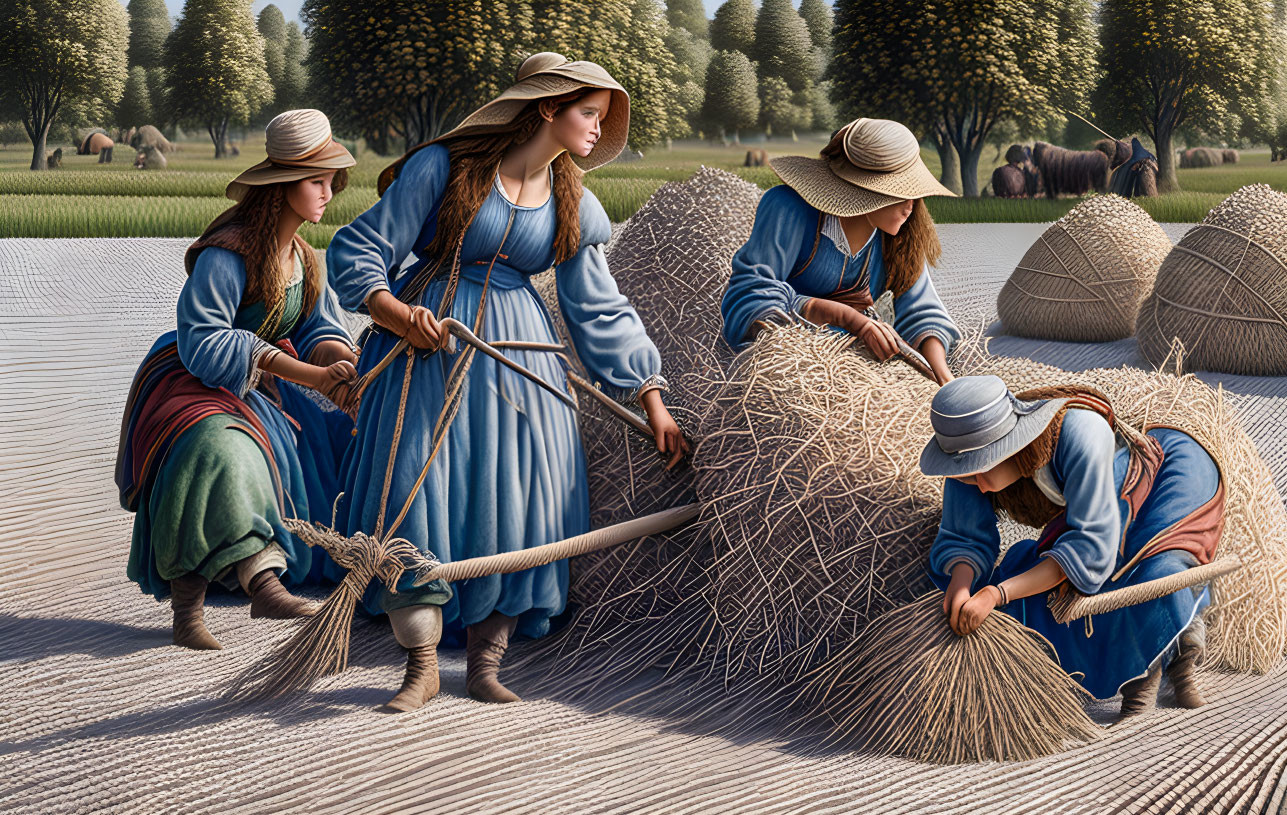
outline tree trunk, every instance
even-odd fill
[[[224,137],[224,129],[226,125],[213,121],[207,123],[207,129],[214,146],[214,159],[221,159],[225,157],[226,153],[226,143]]]
[[[980,141],[960,151],[960,171],[963,196],[975,198],[979,196],[978,171],[980,156],[984,145]]]
[[[1178,191],[1179,187],[1176,171],[1176,161],[1175,152],[1172,146],[1172,128],[1169,122],[1159,122],[1156,129],[1155,150],[1158,162],[1157,184],[1159,193]]]
[[[46,149],[49,126],[49,122],[47,120],[37,131],[38,135],[33,141],[33,154],[30,169],[33,171],[48,170]]]
[[[940,159],[941,169],[939,181],[950,190],[959,194],[963,191],[961,181],[962,177],[959,156],[951,141],[938,133],[934,133],[931,138],[934,143]]]

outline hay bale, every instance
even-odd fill
[[[1226,491],[1225,522],[1216,555],[1238,555],[1245,567],[1213,581],[1212,606],[1208,614],[1208,664],[1236,671],[1268,672],[1287,649],[1287,513],[1267,466],[1239,423],[1236,411],[1225,401],[1222,389],[1213,389],[1192,375],[1179,374],[1175,357],[1165,371],[1149,372],[1134,368],[1094,369],[1074,374],[1023,358],[994,357],[986,353],[985,340],[977,337],[958,346],[954,361],[969,374],[996,374],[1015,391],[1049,384],[1076,383],[1092,385],[1107,394],[1120,418],[1138,429],[1149,423],[1171,424],[1197,439],[1220,465]]]
[[[1180,168],[1200,168],[1217,166],[1223,163],[1221,151],[1212,148],[1202,147],[1185,149],[1180,154]]]
[[[131,147],[141,150],[144,145],[151,145],[163,153],[172,153],[176,149],[174,145],[168,141],[158,129],[151,125],[144,125],[137,130],[130,142]]]
[[[1172,246],[1168,237],[1143,209],[1127,200],[1112,194],[1090,198],[1076,206],[1049,228],[1030,247],[998,295],[997,306],[1005,333],[1035,338],[1085,342],[1110,341],[1134,334],[1139,304],[1152,287],[1157,270]]]
[[[1086,714],[1081,701],[1088,695],[1053,661],[1041,638],[1005,613],[990,614],[977,631],[966,637],[957,636],[944,622],[941,592],[935,592],[878,618],[866,631],[820,670],[810,698],[827,722],[826,742],[884,755],[895,755],[935,764],[1029,760],[1059,752],[1072,744],[1096,739],[1101,731]]]
[[[1239,160],[1239,152],[1235,149],[1221,149],[1222,164],[1236,164]]]
[[[1155,366],[1169,355],[1174,338],[1182,342],[1186,351],[1183,360],[1186,370],[1207,370],[1261,376],[1287,376],[1287,196],[1262,183],[1240,188],[1209,213],[1202,223],[1187,232],[1159,267],[1153,291],[1141,305],[1137,330],[1141,352]]]

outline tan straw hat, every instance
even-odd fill
[[[267,158],[243,172],[228,185],[225,196],[235,201],[240,201],[249,187],[304,179],[326,171],[352,167],[357,163],[347,149],[333,139],[328,118],[321,111],[313,109],[297,109],[283,112],[272,119],[265,128]]]
[[[934,195],[956,195],[937,181],[921,159],[919,142],[907,127],[892,120],[860,118],[848,124],[836,133],[820,157],[786,156],[773,159],[769,163],[782,181],[795,190],[812,206],[826,213],[844,217],[864,214],[900,201]]]
[[[519,67],[514,84],[494,99],[467,116],[460,125],[435,141],[496,131],[510,124],[532,100],[554,97],[588,88],[611,90],[611,102],[607,116],[601,122],[601,137],[587,157],[572,155],[573,161],[585,171],[604,165],[617,157],[626,145],[629,129],[630,103],[628,93],[605,69],[595,63],[586,61],[570,61],[562,55],[554,52],[541,52],[528,57]]]

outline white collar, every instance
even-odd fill
[[[879,230],[874,227],[865,244],[855,252],[851,250],[846,234],[837,216],[830,214],[825,215],[822,232],[825,236],[831,239],[837,248],[848,256],[853,257],[863,252],[872,242]]]
[[[1033,475],[1033,480],[1044,495],[1053,503],[1059,506],[1066,506],[1066,500],[1054,481],[1050,466],[1046,464],[1037,470]]]

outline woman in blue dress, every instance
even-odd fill
[[[921,468],[926,474],[945,476],[942,525],[930,553],[930,573],[945,594],[944,609],[951,629],[963,636],[973,633],[992,609],[1001,609],[1046,638],[1063,667],[1098,699],[1122,693],[1122,717],[1139,713],[1154,704],[1163,669],[1172,681],[1179,705],[1192,708],[1204,704],[1193,672],[1206,642],[1200,614],[1210,601],[1206,586],[1200,585],[1083,621],[1059,624],[1046,604],[1046,594],[1053,589],[1095,594],[1165,577],[1211,561],[1223,526],[1224,489],[1219,466],[1195,439],[1175,428],[1154,424],[1141,433],[1116,424],[1109,401],[1093,390],[1068,386],[1038,389],[1014,396],[997,376],[959,378],[940,389],[931,405],[934,436],[922,453]],[[998,513],[1043,530],[1041,537],[1012,544],[999,564]]]
[[[318,110],[292,110],[275,117],[266,128],[268,158],[235,178],[226,193],[238,203],[216,219],[185,255],[188,277],[177,302],[177,329],[158,338],[135,377],[124,414],[116,473],[122,507],[136,512],[128,574],[146,594],[172,598],[174,643],[197,650],[222,648],[204,625],[202,608],[207,585],[213,580],[251,595],[251,617],[288,618],[314,614],[316,605],[291,595],[283,584],[303,582],[314,568],[309,550],[283,526],[283,516],[327,521],[337,489],[338,461],[352,424],[341,411],[322,411],[294,382],[341,401],[357,360],[335,297],[310,248],[295,232],[304,221],[318,222],[333,194],[343,188],[354,159],[332,139],[328,119]]]
[[[597,198],[581,184],[581,174],[614,158],[626,144],[630,101],[621,86],[593,62],[570,62],[559,54],[541,53],[525,60],[514,85],[442,138],[412,151],[381,175],[381,200],[334,236],[327,262],[343,308],[369,312],[376,328],[363,347],[361,371],[371,370],[402,339],[433,354],[406,353],[375,378],[362,394],[354,441],[346,457],[337,525],[347,532],[401,537],[445,562],[538,546],[588,531],[589,517],[585,464],[575,416],[569,407],[531,382],[480,354],[466,368],[458,408],[428,469],[453,369],[469,351],[448,352],[438,317],[454,316],[515,361],[562,389],[568,386],[549,314],[528,279],[554,265],[560,307],[578,356],[602,387],[645,408],[659,450],[675,463],[688,447],[661,399],[660,357],[635,312],[617,289],[603,257],[611,226]],[[420,707],[439,690],[435,645],[444,632],[458,638],[464,630],[467,647],[467,690],[474,699],[496,703],[518,700],[496,678],[510,635],[541,636],[566,603],[569,570],[563,561],[521,572],[413,588],[406,576],[395,592],[372,585],[364,602],[371,613],[388,612],[397,641],[408,650],[407,675],[388,708],[407,711]]]
[[[763,193],[749,241],[733,256],[731,277],[722,304],[725,340],[736,350],[750,343],[762,322],[780,322],[798,317],[846,330],[861,339],[879,361],[897,354],[896,338],[904,339],[928,360],[940,385],[952,378],[945,358],[960,334],[939,298],[928,273],[928,264],[937,262],[942,250],[923,196],[954,195],[935,179],[921,160],[918,141],[906,127],[894,121],[861,118],[838,130],[819,158],[785,155],[769,162],[784,183]],[[880,322],[872,305],[886,291],[893,292],[894,326]]]

